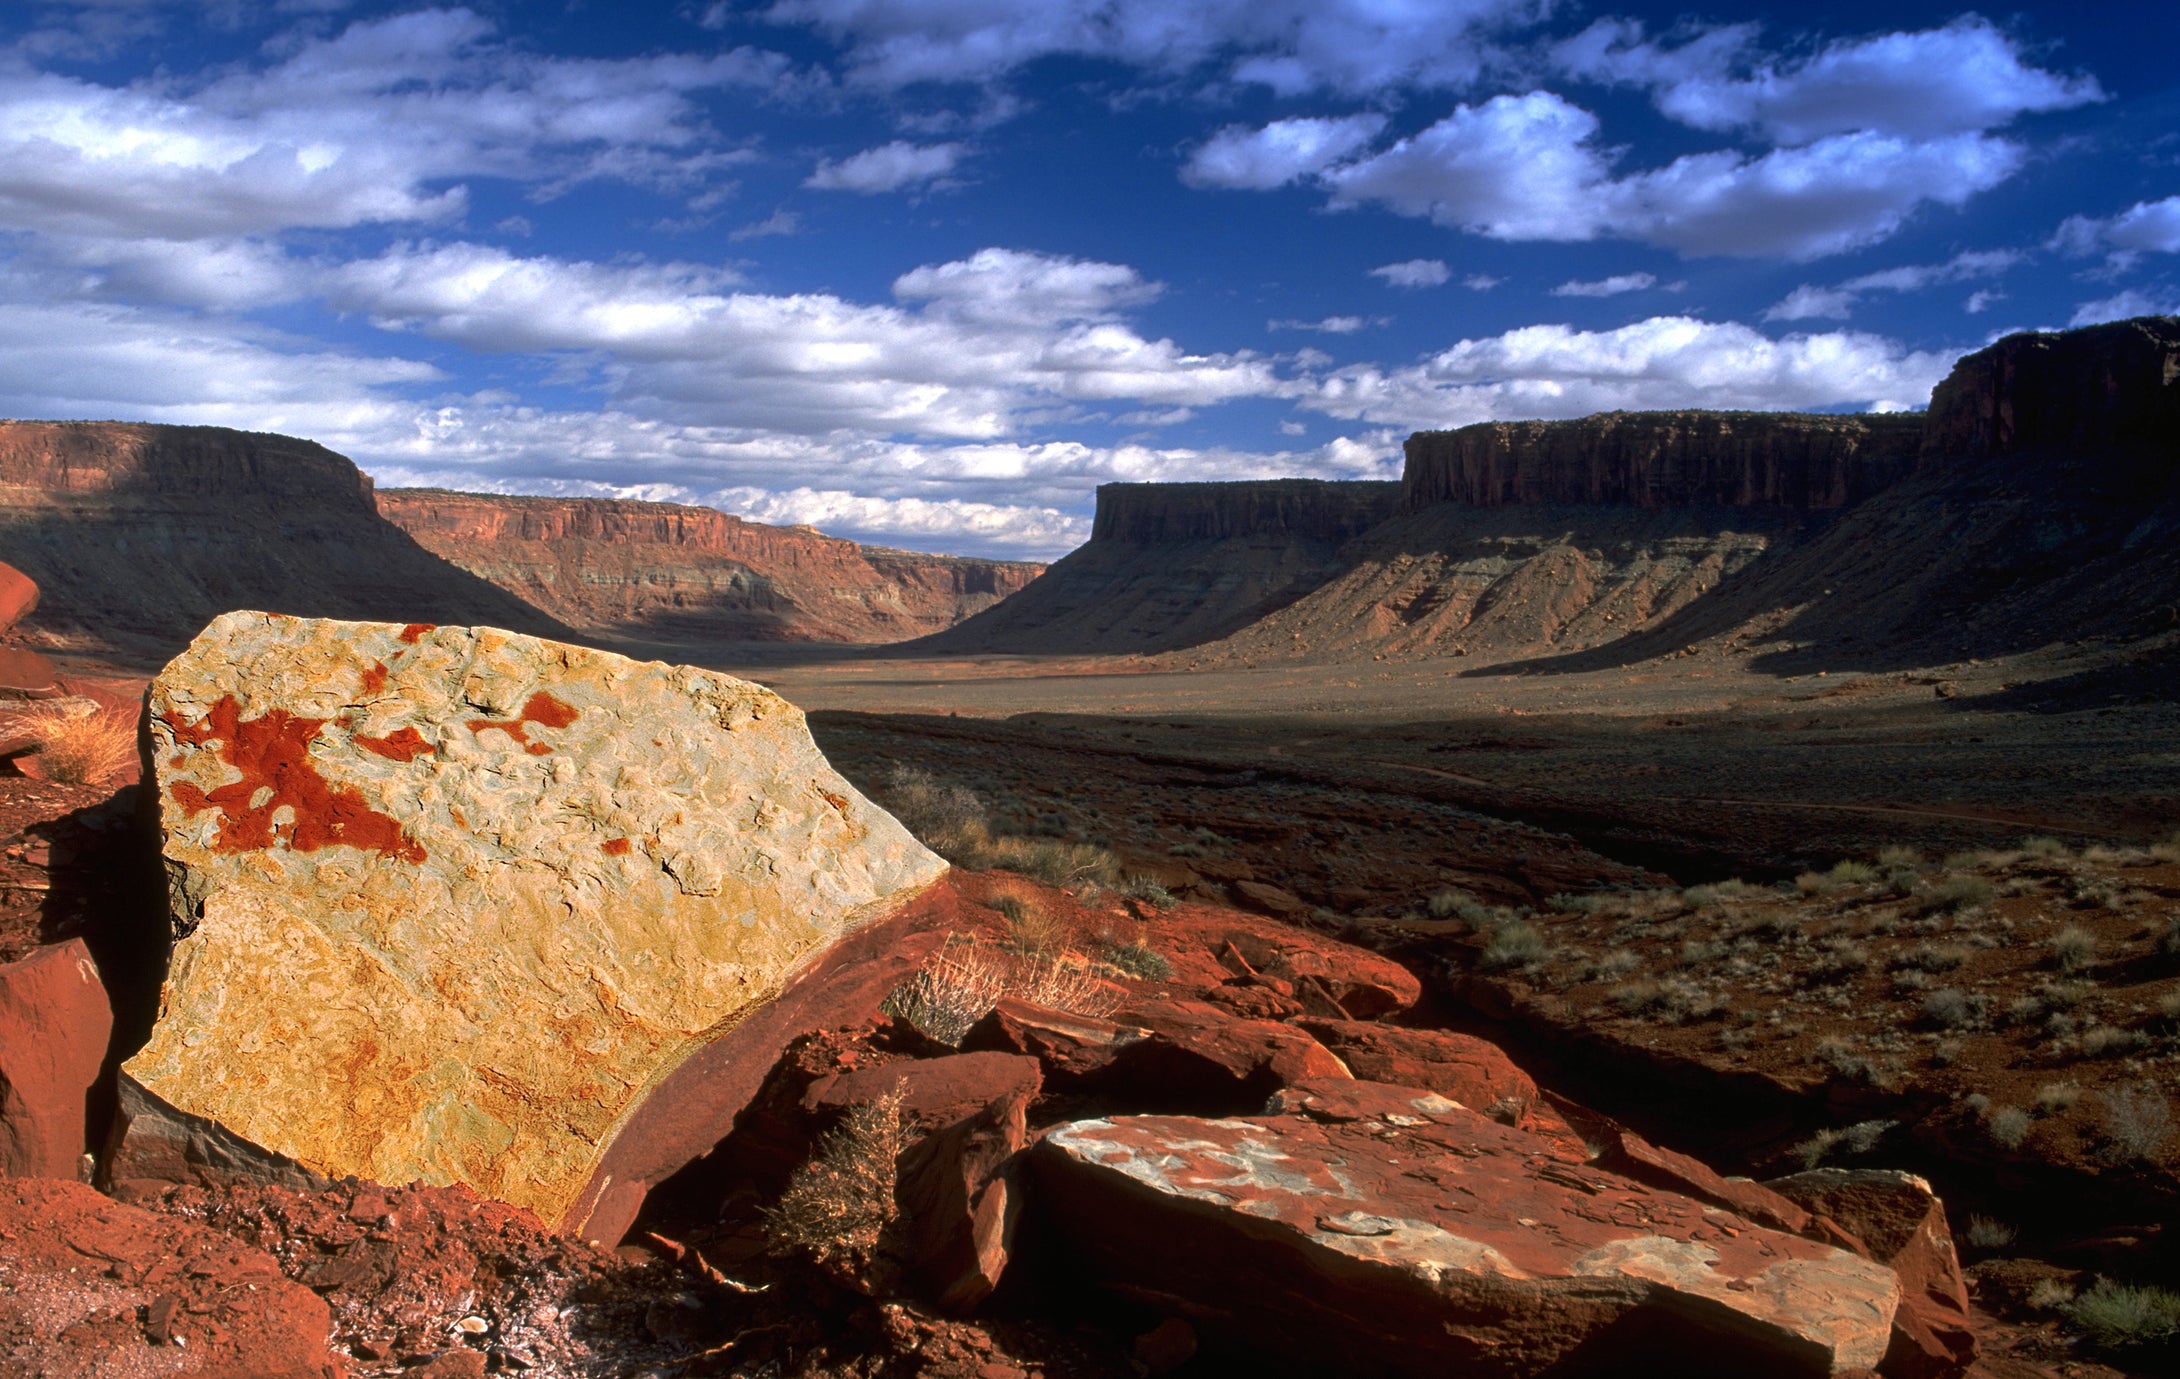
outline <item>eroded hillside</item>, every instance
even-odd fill
[[[766,526],[703,507],[637,501],[502,496],[429,489],[387,489],[376,493],[379,512],[437,555],[572,625],[609,637],[676,642],[786,640],[861,643],[898,641],[947,628],[1020,590],[1044,570],[1038,564],[933,555],[864,546],[807,528]]]

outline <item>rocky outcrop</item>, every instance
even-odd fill
[[[10,565],[0,562],[0,635],[10,631],[36,608],[40,591],[35,581]]]
[[[1486,422],[1452,431],[1415,433],[1407,442],[1400,508],[1410,513],[1447,501],[1482,508],[1534,503],[1613,504],[1646,508],[1702,506],[1836,509],[1888,487],[1912,469],[1922,444],[1923,418],[1918,414],[1858,415],[1687,411],[1606,413],[1569,421]]]
[[[112,654],[163,661],[216,615],[244,606],[302,615],[487,624],[548,635],[567,635],[567,629],[521,601],[434,556],[375,512],[369,479],[344,457],[305,440],[218,428],[119,423],[0,421],[0,549],[44,590],[31,638],[41,649]]]
[[[638,501],[502,496],[429,489],[383,489],[375,494],[377,510],[435,554],[566,622],[605,637],[666,641],[802,640],[859,643],[897,641],[945,629],[1013,594],[1043,572],[1038,564],[924,554],[865,546],[804,527],[770,527],[704,507]]]
[[[1365,481],[1337,482],[1303,479],[1232,482],[1111,483],[1098,486],[1092,541],[1152,544],[1258,537],[1337,543],[1364,532],[1394,514],[1399,491],[1397,484]]]
[[[1772,1182],[1766,1187],[1855,1236],[1864,1255],[1892,1269],[1900,1278],[1902,1298],[1884,1368],[1888,1379],[1955,1379],[1977,1358],[1978,1345],[1971,1318],[1969,1296],[1943,1205],[1926,1180],[1898,1171],[1818,1169]]]
[[[207,1227],[115,1202],[75,1182],[25,1178],[0,1181],[0,1310],[0,1365],[7,1373],[66,1379],[101,1379],[117,1375],[251,1376],[255,1379],[331,1379],[349,1371],[326,1350],[332,1322],[327,1304],[310,1289],[288,1280],[273,1257]]]
[[[0,1175],[78,1179],[87,1145],[87,1115],[100,1075],[113,1025],[107,994],[89,951],[81,939],[70,939],[0,967]]]
[[[1183,648],[1222,637],[1297,599],[1347,568],[1340,549],[1349,539],[1391,515],[1398,495],[1394,484],[1290,479],[1223,483],[1100,485],[1092,538],[1007,601],[942,634],[914,643],[911,650],[941,654],[1122,654]]]
[[[1072,1277],[1188,1323],[1208,1346],[1278,1372],[1357,1372],[1391,1375],[1836,1375],[1874,1367],[1885,1352],[1900,1286],[1889,1269],[1551,1155],[1539,1141],[1427,1091],[1342,1080],[1292,1087],[1262,1115],[1214,1120],[1175,1115],[1080,1120],[1051,1130],[1029,1154],[1038,1211]]]
[[[1961,359],[1933,392],[1922,450],[1927,462],[1981,461],[2024,452],[2096,457],[2109,482],[2116,479],[2130,487],[2152,486],[2180,474],[2180,317],[2144,317],[2062,333],[2018,333]]]
[[[748,682],[491,630],[329,622],[236,612],[216,621],[154,681],[147,712],[177,940],[158,1024],[126,1072],[111,1173],[121,1179],[236,1164],[254,1146],[276,1172],[469,1185],[611,1244],[649,1187],[712,1145],[791,1035],[837,978],[840,955],[858,956],[946,866],[829,768],[793,705]]]

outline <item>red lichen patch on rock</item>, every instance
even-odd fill
[[[473,733],[480,734],[491,728],[504,732],[531,755],[544,755],[552,750],[548,744],[533,741],[528,737],[527,724],[553,728],[564,728],[576,721],[579,711],[545,691],[538,691],[526,702],[520,715],[512,720],[481,719],[468,721],[467,725]]]
[[[200,747],[219,742],[219,758],[240,773],[241,779],[209,791],[188,780],[175,781],[169,788],[174,800],[193,815],[216,807],[223,815],[214,843],[214,850],[229,854],[270,848],[279,842],[298,852],[313,852],[333,844],[352,847],[418,865],[427,857],[422,845],[402,833],[398,820],[370,808],[359,790],[326,781],[307,749],[328,720],[299,717],[277,708],[249,721],[242,720],[237,699],[224,696],[204,719],[192,725],[165,719],[179,743]],[[289,822],[275,822],[275,813],[285,807],[293,814]]]
[[[362,678],[362,690],[365,695],[374,695],[383,691],[387,683],[389,670],[382,660],[364,671]]]
[[[601,842],[601,851],[608,856],[624,856],[630,853],[632,849],[631,839],[625,837],[617,837]]]
[[[353,735],[352,740],[356,745],[378,756],[401,763],[407,763],[420,756],[435,752],[436,748],[413,727],[404,727],[385,737],[374,737],[362,734]]]
[[[435,630],[437,625],[426,623],[413,623],[405,626],[398,637],[401,642],[412,645],[417,643],[423,635]]]
[[[268,1255],[196,1224],[168,1219],[105,1198],[87,1186],[58,1180],[23,1178],[0,1182],[0,1272],[9,1282],[0,1299],[0,1362],[10,1374],[38,1374],[60,1379],[113,1379],[178,1373],[257,1376],[261,1379],[326,1379],[344,1372],[326,1350],[329,1309],[307,1289],[287,1281]]]

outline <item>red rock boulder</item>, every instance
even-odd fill
[[[1022,1198],[1015,1170],[1018,1157],[1030,1141],[1026,1111],[1038,1087],[1034,1077],[1007,1090],[981,1108],[911,1145],[898,1159],[896,1201],[904,1216],[903,1244],[909,1270],[924,1293],[945,1310],[957,1313],[971,1312],[996,1290],[1010,1258]],[[1002,1055],[963,1055],[967,1058],[1000,1059]]]
[[[1365,1373],[1398,1376],[1839,1376],[1873,1367],[1885,1353],[1900,1286],[1890,1270],[1858,1257],[1760,1227],[1703,1204],[1554,1156],[1534,1138],[1424,1091],[1351,1081],[1301,1084],[1280,1096],[1285,1112],[1222,1120],[1157,1116],[1081,1120],[1052,1129],[1026,1157],[1052,1256],[1072,1279],[1189,1322],[1211,1357],[1284,1372]]]
[[[1811,1214],[1788,1198],[1745,1177],[1725,1177],[1688,1155],[1660,1148],[1629,1131],[1617,1128],[1608,1135],[1596,1165],[1645,1183],[1728,1209],[1754,1222],[1797,1235],[1808,1235],[1812,1222]]]
[[[111,1009],[95,963],[81,939],[72,939],[0,968],[0,1175],[76,1179],[87,1146],[87,1098],[98,1081],[112,1028]]]
[[[1553,1109],[1534,1081],[1493,1044],[1478,1038],[1449,1031],[1410,1029],[1374,1023],[1318,1019],[1299,1021],[1300,1026],[1341,1059],[1356,1078],[1429,1090],[1504,1123],[1551,1140],[1573,1161],[1586,1161],[1590,1156],[1582,1136]]]
[[[1827,1218],[1863,1242],[1867,1257],[1892,1269],[1899,1276],[1903,1297],[1882,1369],[1889,1379],[1950,1379],[1965,1372],[1977,1357],[1977,1342],[1971,1326],[1968,1293],[1942,1203],[1922,1177],[1898,1171],[1819,1169],[1771,1182],[1765,1186],[1819,1217]]]
[[[1230,909],[1191,906],[1175,912],[1155,914],[1146,921],[1145,942],[1169,960],[1172,969],[1162,985],[1173,994],[1225,1003],[1236,999],[1265,1004],[1246,1013],[1276,1018],[1307,1014],[1331,1018],[1367,1020],[1406,1010],[1420,997],[1419,979],[1399,964],[1372,951]]]
[[[326,1350],[332,1322],[327,1304],[309,1289],[287,1280],[273,1257],[205,1227],[115,1202],[78,1183],[20,1177],[0,1182],[0,1273],[9,1283],[0,1293],[0,1368],[8,1373],[72,1379],[151,1373],[266,1379],[330,1379],[346,1371]]]
[[[0,634],[9,631],[37,608],[40,589],[34,580],[11,565],[0,563]]]

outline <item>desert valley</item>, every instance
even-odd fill
[[[0,1276],[0,1371],[30,1375],[926,1375],[941,1379],[1213,1374],[2098,1376],[2173,1373],[2180,1342],[2180,317],[2004,338],[1959,360],[1920,413],[1627,412],[1414,434],[1401,481],[1107,484],[1090,541],[1051,565],[898,551],[667,503],[382,488],[305,438],[139,423],[0,421]]]

